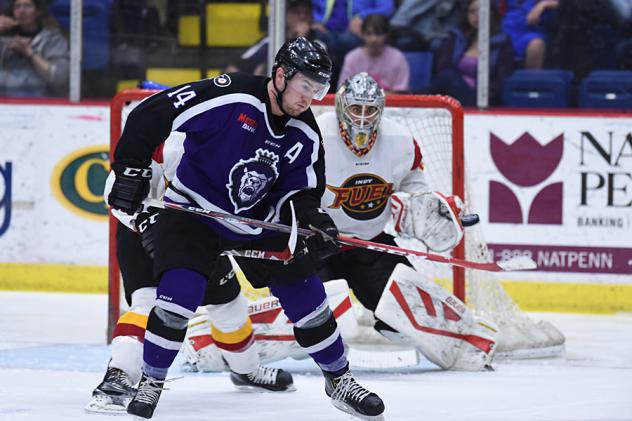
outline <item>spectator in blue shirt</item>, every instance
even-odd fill
[[[524,67],[528,69],[539,69],[543,67],[546,49],[547,33],[546,29],[541,25],[541,19],[545,12],[554,9],[558,6],[558,0],[507,0],[506,4],[507,9],[502,21],[502,31],[511,37],[514,51],[518,60],[524,61]]]

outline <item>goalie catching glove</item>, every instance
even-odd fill
[[[446,252],[457,246],[463,237],[463,228],[460,219],[463,214],[464,204],[458,196],[446,196],[438,192],[417,193],[411,194],[403,192],[395,192],[391,197],[391,208],[394,220],[394,227],[396,232],[411,236],[421,241],[431,250],[437,252]]]
[[[152,169],[135,164],[129,164],[116,162],[112,164],[112,170],[115,175],[114,181],[108,196],[107,197],[107,203],[114,208],[131,215],[141,209],[143,200],[147,197],[150,187],[150,182],[152,175]]]

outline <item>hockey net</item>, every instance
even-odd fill
[[[546,357],[559,354],[563,349],[564,335],[549,323],[542,321],[537,322],[520,310],[503,288],[495,273],[464,269],[425,261],[418,259],[412,262],[419,269],[432,276],[438,282],[466,302],[469,307],[484,318],[495,322],[500,329],[496,356],[502,358]],[[421,145],[427,179],[432,189],[464,198],[467,213],[476,213],[476,209],[470,209],[471,199],[465,175],[463,111],[459,103],[450,97],[438,96],[395,96],[388,96],[384,115],[390,117],[406,127]],[[109,341],[124,302],[115,246],[115,224],[112,218],[110,222],[109,269],[109,296],[108,337]],[[150,90],[126,90],[115,96],[111,104],[111,155],[115,148],[128,114],[142,99],[155,92]],[[490,261],[490,255],[479,224],[466,229],[463,242],[452,252],[452,256],[475,261]],[[240,277],[243,294],[251,301],[266,295],[266,290],[255,290]],[[317,116],[323,112],[333,110],[333,95],[328,95],[322,102],[312,107]],[[403,240],[401,246],[425,249],[423,244],[410,240]]]

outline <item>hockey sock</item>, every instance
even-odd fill
[[[147,375],[159,379],[166,379],[167,372],[174,360],[184,340],[188,321],[193,315],[203,298],[206,281],[205,277],[200,273],[186,269],[172,269],[163,273],[157,292],[156,306],[151,311],[148,320],[145,338],[143,358],[144,362],[143,370]]]
[[[348,365],[344,345],[338,329],[336,321],[328,305],[325,291],[322,282],[316,275],[311,275],[307,280],[290,284],[274,285],[270,287],[271,293],[278,298],[287,316],[294,324],[294,334],[298,343],[312,358],[322,370],[329,372],[338,372],[345,369]]]
[[[206,307],[211,323],[211,331],[213,340],[232,371],[241,374],[251,373],[257,369],[260,361],[257,350],[254,344],[254,334],[251,321],[248,316],[248,300],[240,293],[236,298],[226,304],[208,305]]]
[[[131,296],[131,308],[120,317],[114,329],[111,350],[111,358],[109,366],[122,370],[129,376],[131,383],[137,383],[140,379],[142,366],[143,344],[148,317],[148,315],[155,303],[156,293],[156,288],[150,287],[145,287],[134,291]]]

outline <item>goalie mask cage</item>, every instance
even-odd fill
[[[476,213],[470,207],[472,201],[467,187],[464,154],[464,124],[463,111],[458,101],[446,96],[430,96],[388,95],[384,114],[406,127],[421,145],[427,181],[433,190],[460,196],[465,201],[466,213]],[[545,322],[535,322],[519,309],[505,291],[494,273],[471,270],[426,262],[421,259],[411,259],[414,266],[449,289],[479,315],[496,323],[500,330],[497,348],[497,356],[516,357],[538,357],[558,354],[563,347],[564,337],[555,327]],[[109,234],[109,293],[107,338],[109,343],[122,308],[125,304],[116,253],[116,220],[110,215]],[[127,116],[138,102],[157,91],[136,89],[123,91],[114,97],[111,104],[111,160]],[[452,252],[452,256],[477,261],[490,261],[490,256],[479,225],[465,229],[463,241]],[[334,96],[329,94],[322,102],[315,103],[312,108],[316,116],[326,111],[334,111]],[[255,290],[240,279],[245,297],[253,299],[261,296],[260,290]],[[422,244],[413,240],[403,240],[401,246],[426,250]]]

